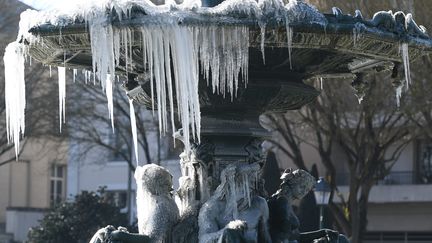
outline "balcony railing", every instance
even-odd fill
[[[369,232],[365,235],[364,239],[364,242],[369,243],[428,243],[432,242],[432,233],[428,232]]]
[[[427,184],[432,184],[432,181],[425,179],[423,179],[419,178],[418,174],[413,171],[399,171],[395,172],[392,172],[383,179],[377,182],[377,185],[406,185]],[[337,185],[349,185],[350,179],[350,174],[348,173],[338,173],[336,177],[336,181]]]

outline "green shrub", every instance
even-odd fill
[[[31,228],[28,235],[29,242],[34,243],[87,243],[97,230],[107,225],[122,226],[127,226],[127,218],[125,214],[121,213],[119,208],[106,201],[103,196],[103,189],[97,193],[85,191],[75,197],[74,202],[64,202],[52,208],[40,222],[39,226]]]

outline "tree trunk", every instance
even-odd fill
[[[363,238],[367,231],[367,221],[368,203],[369,195],[373,182],[369,181],[364,184],[360,188],[355,195],[360,191],[360,196],[357,201],[357,197],[350,197],[354,201],[350,202],[351,208],[351,216],[352,214],[351,220],[352,228],[351,243],[363,243]]]

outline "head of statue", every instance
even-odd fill
[[[143,166],[137,166],[135,173],[135,179],[138,187],[142,187],[143,191],[154,195],[158,195],[169,194],[172,189],[172,175],[164,168],[160,166],[153,164],[148,164]]]
[[[236,174],[236,178],[237,192],[242,192],[245,196],[248,192],[252,193],[257,191],[258,190],[257,185],[259,178],[259,177],[261,170],[261,166],[257,163],[254,163],[250,164],[240,165],[237,167]]]
[[[282,175],[280,179],[282,180],[281,189],[284,190],[288,190],[293,198],[294,199],[300,199],[304,197],[313,187],[316,183],[316,178],[306,171],[301,169],[294,170],[290,169],[286,169]]]

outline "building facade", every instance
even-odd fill
[[[418,140],[409,144],[403,151],[390,172],[383,180],[379,181],[372,187],[369,198],[368,213],[367,217],[368,223],[367,228],[366,243],[421,243],[432,242],[432,181],[430,180],[432,156],[432,143],[425,140]],[[347,168],[344,168],[344,156],[336,146],[332,156],[334,160],[341,162],[337,166],[337,183],[339,191],[345,200],[348,200],[349,190],[349,174]],[[320,161],[320,156],[314,148],[306,145],[302,147],[302,153],[309,164],[309,168],[315,163],[322,177],[324,174],[324,169]],[[280,152],[277,155],[280,168],[282,169],[291,167],[295,168],[294,163]],[[334,201],[338,201],[336,196]]]
[[[42,218],[45,211],[53,205],[65,199],[66,195],[67,159],[67,147],[66,142],[57,142],[50,139],[38,138],[40,139],[28,138],[24,149],[17,161],[12,161],[0,167],[0,224],[2,224],[2,232],[7,234],[16,241],[23,241],[27,239],[27,233],[29,228],[38,224],[38,220]],[[1,158],[14,158],[14,150],[2,155]]]

